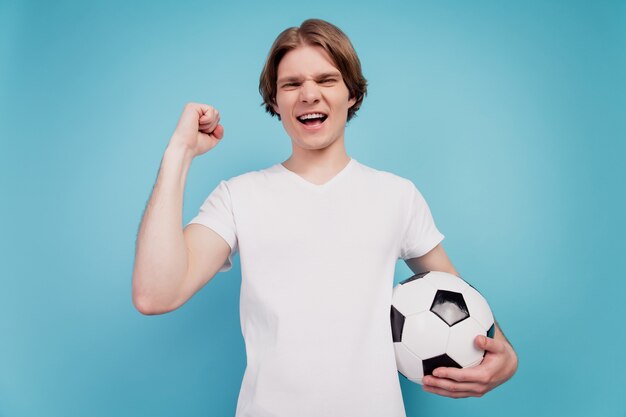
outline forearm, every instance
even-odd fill
[[[135,259],[133,274],[133,302],[140,311],[147,314],[156,314],[167,311],[174,302],[187,270],[188,255],[183,233],[182,222],[183,197],[186,177],[193,158],[184,148],[170,146],[165,151],[154,188],[144,213],[137,237]]]
[[[494,339],[499,340],[500,340],[509,344],[510,346],[510,343],[502,331],[497,321],[494,320],[495,327],[494,330]]]
[[[497,321],[495,321],[494,340],[499,340],[497,341],[503,342],[504,349],[508,352],[509,358],[507,366],[508,370],[507,371],[510,375],[506,378],[508,379],[516,372],[518,365],[518,358],[516,353],[513,347],[502,331]]]

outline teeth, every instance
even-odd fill
[[[298,117],[299,120],[304,120],[316,118],[323,118],[325,115],[321,113],[309,113],[311,114],[306,114]]]

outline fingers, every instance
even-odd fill
[[[489,375],[484,366],[479,365],[468,368],[458,368],[446,367],[438,368],[433,371],[433,376],[425,376],[430,380],[445,379],[460,382],[467,382],[485,384],[489,382]]]
[[[198,123],[200,127],[205,129],[210,128],[214,129],[220,121],[220,116],[218,111],[214,108],[209,106],[199,118]]]
[[[200,109],[202,113],[199,118],[199,123],[200,125],[204,124],[208,124],[213,122],[215,121],[219,122],[219,113],[214,107],[210,106],[207,106]]]
[[[452,398],[480,397],[485,394],[484,393],[471,390],[472,391],[466,391],[462,389],[464,388],[459,387],[458,390],[450,390],[436,386],[430,385],[423,385],[423,390],[431,393]]]
[[[216,109],[212,106],[206,104],[193,102],[187,102],[183,110],[183,114],[191,118],[196,120],[198,124],[207,123],[214,119],[218,113]]]
[[[423,387],[425,391],[454,398],[473,397],[479,397],[485,394],[488,390],[488,386],[485,384],[472,379],[471,377],[462,377],[461,379],[469,382],[461,382],[448,378],[436,377],[431,375],[429,376],[425,376],[422,381],[424,385]]]
[[[222,139],[222,138],[224,134],[224,129],[222,125],[217,125],[215,129],[210,133],[218,139]]]
[[[212,135],[218,139],[222,139],[224,131],[223,126],[219,125],[220,120],[220,116],[218,111],[211,106],[207,106],[201,109],[203,113],[198,120],[199,126],[198,130],[203,133],[207,134]]]
[[[223,126],[218,124],[219,125],[214,126],[212,125],[204,127],[200,127],[199,130],[202,134],[203,133],[214,136],[218,139],[222,138],[224,133],[224,129]]]
[[[476,346],[481,349],[491,352],[498,353],[502,353],[505,349],[505,345],[502,341],[491,338],[485,336],[479,335],[474,340]]]

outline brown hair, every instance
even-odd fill
[[[303,22],[300,27],[292,27],[285,30],[277,37],[272,46],[260,77],[259,90],[263,98],[266,111],[280,120],[280,115],[275,112],[273,107],[276,103],[277,81],[277,75],[278,65],[286,53],[303,45],[320,46],[328,53],[335,65],[339,70],[348,89],[350,98],[356,98],[355,104],[348,109],[347,122],[351,119],[359,108],[367,92],[367,82],[362,73],[359,59],[349,39],[339,28],[328,22],[318,19],[308,19]]]

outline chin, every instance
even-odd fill
[[[311,140],[293,140],[294,145],[304,149],[311,150],[316,150],[328,148],[330,146],[335,142],[333,141],[328,141],[324,138],[318,138]]]

